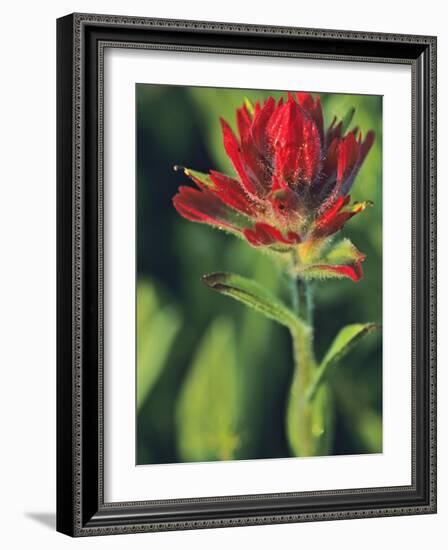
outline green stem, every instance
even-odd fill
[[[291,332],[293,344],[294,372],[289,401],[287,422],[288,430],[288,437],[292,451],[298,456],[312,456],[315,452],[314,436],[312,432],[313,426],[313,412],[312,407],[306,399],[306,392],[314,376],[316,369],[316,364],[313,347],[313,333],[311,307],[311,290],[305,281],[294,277],[291,281],[291,294],[293,307],[299,320],[296,328],[291,327]]]
[[[312,312],[312,288],[310,284],[299,278],[297,278],[292,280],[293,294],[293,305],[298,316],[305,322],[312,327],[313,323]]]
[[[311,287],[307,282],[299,278],[294,278],[292,282],[293,294],[293,301],[295,301],[295,311],[298,317],[302,322],[301,326],[305,326],[307,330],[302,330],[292,334],[295,367],[295,371],[300,388],[308,388],[314,376],[317,365],[314,355],[313,342],[312,305]]]
[[[317,364],[314,353],[313,340],[312,289],[310,283],[297,277],[291,277],[290,285],[292,306],[298,319],[297,328],[290,327],[293,343],[294,371],[288,404],[287,419],[288,438],[291,449],[295,456],[313,456],[329,453],[331,425],[331,406],[329,390],[325,385],[318,393],[313,394],[313,399],[309,400],[309,393],[317,374]],[[294,262],[298,263],[298,258],[294,258]]]
[[[310,325],[302,326],[300,330],[291,332],[292,336],[294,362],[295,366],[294,371],[293,390],[297,398],[301,399],[305,397],[306,391],[313,379],[316,368],[312,343],[312,331]]]

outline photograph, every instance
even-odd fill
[[[136,249],[136,465],[372,454],[383,453],[382,288],[382,175],[383,165],[382,134],[383,98],[379,95],[329,93],[324,90],[263,90],[153,84],[141,82],[135,83]]]

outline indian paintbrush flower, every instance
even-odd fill
[[[215,226],[246,239],[250,245],[286,255],[291,259],[291,268],[296,276],[303,278],[348,277],[357,282],[362,276],[361,262],[366,258],[347,238],[335,243],[334,238],[348,220],[365,209],[369,202],[351,202],[349,193],[358,172],[374,140],[374,133],[370,130],[363,139],[357,127],[346,133],[347,122],[335,119],[325,131],[320,97],[298,92],[278,101],[270,96],[262,105],[258,102],[253,105],[247,100],[236,112],[238,138],[227,122],[221,118],[224,148],[236,172],[236,178],[211,169],[208,174],[182,168],[197,186],[181,186],[173,201],[175,208],[186,219]]]
[[[311,292],[307,279],[330,277],[347,277],[357,282],[362,276],[361,262],[366,258],[347,238],[335,238],[349,219],[366,209],[369,202],[351,202],[350,190],[362,164],[374,141],[374,133],[370,130],[363,139],[358,129],[346,130],[353,116],[353,108],[341,122],[335,118],[326,130],[319,97],[306,93],[289,93],[287,100],[270,97],[262,104],[258,102],[253,105],[247,100],[236,112],[237,137],[226,121],[221,119],[224,147],[236,173],[234,177],[212,170],[205,174],[188,168],[182,170],[197,186],[181,186],[173,200],[175,208],[186,219],[211,225],[243,238],[253,247],[268,251],[285,260],[291,284],[291,306],[285,306],[282,301],[252,280],[230,273],[215,273],[204,276],[203,280],[207,286],[240,302],[289,329],[292,339],[295,368],[288,399],[286,421],[288,441],[294,456],[312,456],[329,453],[332,445],[332,427],[333,421],[331,388],[325,379],[329,366],[338,362],[355,340],[373,330],[374,324],[351,324],[341,330],[319,365],[314,353],[313,338],[315,328],[313,324]]]

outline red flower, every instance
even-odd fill
[[[358,281],[362,274],[360,263],[365,257],[359,253],[347,263],[340,265],[321,265],[320,260],[328,253],[329,237],[339,231],[350,218],[365,209],[367,202],[350,204],[349,190],[374,140],[374,132],[368,132],[364,139],[356,128],[344,135],[343,122],[335,119],[325,132],[320,98],[307,93],[289,94],[286,103],[282,98],[277,102],[271,97],[261,105],[258,101],[253,108],[248,100],[236,113],[239,139],[227,123],[221,118],[224,148],[235,169],[237,179],[212,170],[207,175],[185,168],[184,172],[198,187],[181,186],[173,201],[178,212],[187,219],[219,227],[245,238],[252,246],[269,248],[278,252],[296,251],[299,260],[296,266],[302,276],[316,276],[317,265],[321,276],[346,276]]]

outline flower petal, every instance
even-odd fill
[[[319,131],[320,138],[322,144],[324,139],[324,131],[323,114],[319,96],[317,94],[314,100],[312,94],[308,93],[300,92],[296,93],[297,100],[299,104],[308,114],[314,121]]]
[[[365,138],[363,142],[360,135],[358,142],[359,142],[359,152],[357,161],[350,174],[341,185],[340,192],[342,194],[347,194],[352,186],[356,176],[360,169],[364,160],[371,148],[374,142],[375,138],[375,134],[373,131],[369,131]]]
[[[250,114],[246,105],[244,105],[238,109],[236,113],[238,131],[240,136],[241,141],[247,139],[250,133],[252,124],[252,119]]]
[[[344,239],[334,244],[329,251],[316,261],[312,263],[299,266],[298,270],[298,274],[303,277],[312,279],[335,278],[349,278],[356,282],[362,278],[363,272],[361,263],[365,260],[365,256],[353,245],[349,239]]]
[[[211,170],[209,175],[188,168],[175,166],[175,169],[178,170],[182,169],[187,176],[198,185],[199,189],[206,189],[219,198],[223,203],[237,211],[248,216],[255,214],[254,209],[254,203],[245,192],[239,181],[219,172]]]
[[[228,206],[250,217],[256,215],[256,205],[245,192],[241,186],[240,182],[224,174],[212,170],[210,173],[210,177],[214,185],[214,189],[212,191]]]
[[[243,233],[247,240],[254,246],[258,246],[262,245],[267,246],[274,243],[279,243],[289,245],[297,244],[300,240],[300,236],[294,232],[288,232],[286,237],[277,229],[263,222],[257,222],[252,229],[244,229]]]
[[[371,130],[369,131],[368,131],[364,140],[361,145],[360,162],[362,162],[371,148],[374,142],[375,138],[375,132]]]
[[[313,119],[309,117],[293,98],[290,94],[288,101],[282,109],[282,114],[276,125],[271,126],[269,136],[275,157],[275,175],[279,178],[283,179],[294,187],[304,184],[309,184],[317,174],[320,167],[321,144],[318,127]]]
[[[221,118],[221,124],[223,135],[223,142],[225,150],[233,165],[241,181],[247,192],[256,197],[258,190],[256,185],[249,177],[244,168],[241,156],[240,145],[232,130],[226,121]]]
[[[317,239],[329,236],[340,230],[347,221],[355,215],[363,211],[372,204],[368,201],[350,203],[349,205],[350,195],[338,197],[335,203],[326,210],[316,221],[313,229],[311,233],[311,238]]]
[[[336,183],[336,178],[338,162],[339,138],[335,137],[332,141],[329,146],[322,159],[322,167],[319,176],[314,181],[311,189],[312,195],[316,202],[317,208],[322,209],[322,202],[331,195]]]
[[[188,220],[211,225],[237,232],[241,232],[241,229],[231,221],[231,211],[219,199],[209,191],[205,189],[201,190],[186,186],[180,186],[179,191],[173,199],[173,204],[179,214]]]
[[[352,265],[316,265],[312,268],[314,269],[317,276],[318,271],[322,278],[330,277],[337,278],[344,278],[344,277],[352,279],[354,282],[358,282],[363,276],[363,272],[362,267],[360,261]]]
[[[339,120],[335,115],[330,125],[327,130],[325,138],[325,144],[327,145],[331,143],[335,139],[339,140],[342,136],[343,122]]]
[[[357,139],[358,130],[356,127],[344,137],[339,140],[337,151],[337,172],[335,182],[332,177],[325,185],[325,189],[321,190],[321,196],[326,197],[321,206],[321,210],[324,210],[333,204],[338,197],[348,193],[363,162],[374,141],[374,132],[368,132],[366,138],[363,142],[360,135]],[[324,169],[328,171],[328,166],[325,162]]]
[[[338,156],[337,179],[338,184],[340,184],[351,175],[352,172],[359,159],[360,153],[360,143],[356,140],[356,136],[355,132],[349,132],[346,137],[341,140],[339,147]]]
[[[264,140],[264,146],[273,156],[274,148],[274,141],[278,131],[283,115],[285,107],[284,101],[282,96],[279,100],[267,122],[263,138]]]
[[[270,168],[265,161],[263,157],[258,150],[253,140],[249,134],[246,137],[242,138],[240,148],[240,154],[244,170],[252,183],[257,190],[257,195],[252,197],[262,199],[269,192],[271,179]]]
[[[351,197],[338,197],[336,201],[330,206],[325,209],[323,213],[319,216],[315,222],[314,227],[312,234],[314,238],[318,238],[327,235],[331,234],[331,229],[333,225],[335,217],[337,216],[343,206],[345,206],[349,201]]]
[[[276,107],[275,100],[271,97],[269,97],[262,107],[255,111],[254,119],[251,130],[251,135],[257,148],[261,154],[266,154],[268,145],[267,140],[266,131],[267,125]]]

